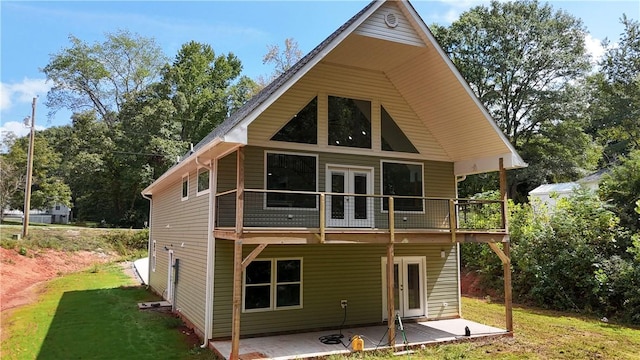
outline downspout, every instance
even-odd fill
[[[149,231],[148,238],[148,266],[147,273],[150,279],[150,276],[152,268],[151,261],[152,263],[152,245],[153,247],[152,240],[152,214],[153,210],[152,199],[153,198],[149,197],[143,193],[141,193],[142,197],[150,202],[149,211],[149,216],[148,227]],[[147,281],[148,282],[150,282],[149,278]],[[147,287],[150,285],[147,283]]]
[[[208,164],[201,164],[196,155],[195,162],[198,166],[206,167],[210,171],[209,182],[209,199],[208,216],[207,239],[206,275],[205,294],[205,324],[203,344],[199,347],[204,348],[208,347],[208,341],[211,337],[213,297],[213,261],[215,254],[215,239],[213,235],[215,210],[215,196],[217,185],[217,176],[216,172],[217,164],[217,159]]]

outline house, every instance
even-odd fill
[[[593,173],[574,182],[570,182],[553,184],[542,184],[529,192],[530,197],[537,199],[551,209],[555,207],[558,199],[571,196],[575,190],[581,187],[597,192],[601,178],[610,170],[605,168]]]
[[[512,332],[510,288],[509,239],[505,217],[506,170],[526,166],[438,44],[412,5],[405,1],[373,1],[216,128],[175,165],[142,192],[150,201],[150,287],[171,303],[173,307],[204,339],[231,339],[230,359],[238,359],[240,338],[303,331],[370,324],[387,324],[389,344],[394,344],[396,314],[408,321],[460,318],[459,249],[460,242],[486,242],[505,263],[506,329]],[[499,201],[457,199],[457,182],[467,174],[499,171],[503,198]],[[344,320],[343,305],[350,309]],[[489,221],[473,221],[485,215]]]
[[[72,213],[70,208],[63,204],[55,204],[55,205],[45,210],[32,209],[29,214],[29,222],[32,223],[57,224],[67,224],[70,222]],[[4,210],[4,218],[22,222],[24,217],[23,211],[19,210]]]

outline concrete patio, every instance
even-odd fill
[[[328,345],[320,342],[320,337],[333,334],[340,333],[338,329],[331,331],[312,332],[240,339],[240,358],[245,360],[266,358],[273,359],[300,359],[320,357],[338,354],[347,354],[351,352],[351,347],[346,347],[354,335],[360,335],[364,341],[364,347],[365,351],[388,349],[387,329],[385,325],[344,329],[341,332],[344,336],[341,343]],[[499,336],[507,334],[506,330],[484,325],[463,319],[446,320],[406,323],[404,325],[407,346],[411,347],[466,339],[493,336]],[[231,340],[209,342],[210,346],[224,358],[228,359],[231,349]],[[404,350],[403,333],[397,328],[396,333],[396,350]],[[472,336],[465,336],[465,327],[469,327]]]

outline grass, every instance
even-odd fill
[[[579,315],[524,307],[515,307],[513,312],[515,337],[511,338],[496,338],[427,347],[409,356],[414,359],[472,359],[629,359],[640,359],[640,329],[616,324],[605,323],[597,319]],[[463,314],[467,319],[504,329],[504,307],[500,304],[492,304],[479,299],[463,298]],[[364,354],[358,357],[364,359],[392,359],[409,358],[406,355],[402,357],[386,353]],[[334,356],[329,359],[343,359],[339,356]]]
[[[55,279],[45,284],[38,302],[2,314],[3,339],[2,344],[2,359],[167,359],[215,359],[211,352],[193,345],[179,329],[182,323],[170,315],[157,312],[140,312],[135,305],[139,302],[156,300],[144,287],[133,286],[118,264],[112,264]]]
[[[21,240],[13,239],[13,234],[20,234],[22,230],[22,225],[0,225],[0,246],[9,249],[41,249],[45,248],[63,251],[78,251],[83,250],[88,251],[111,252],[119,254],[122,260],[129,260],[147,256],[147,244],[148,232],[144,230],[118,229],[103,229],[79,227],[50,225],[29,227],[29,236]]]

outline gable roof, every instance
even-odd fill
[[[399,92],[414,104],[413,109],[426,119],[442,119],[439,124],[424,124],[446,147],[445,152],[454,163],[454,174],[461,175],[499,170],[497,158],[503,158],[505,169],[525,167],[526,163],[522,160],[439,45],[422,19],[411,4],[405,0],[373,0],[284,73],[264,88],[205,137],[173,167],[142,192],[146,194],[159,182],[208,149],[221,143],[247,144],[247,126],[316,65],[322,60],[347,66],[354,66],[344,61],[358,52],[362,54],[362,47],[366,48],[366,59],[346,60],[379,71],[384,66],[386,76],[399,84],[419,82],[418,86],[397,85]],[[376,53],[375,45],[383,41],[390,46],[394,43],[376,35],[367,37],[372,19],[380,15],[385,6],[396,6],[409,31],[398,43],[409,44],[411,60],[401,59],[404,64],[392,61],[384,55],[389,49],[378,48]],[[436,87],[428,75],[435,64],[444,75],[438,78],[441,83],[453,83],[441,94],[437,91],[444,86]],[[442,105],[427,109],[419,107],[428,90],[432,96],[440,96]],[[468,111],[460,111],[457,100],[462,98]],[[469,125],[478,125],[464,133],[458,131]],[[415,73],[424,73],[422,78],[413,80]],[[478,127],[489,137],[478,134]],[[454,117],[442,115],[457,112]],[[477,147],[471,146],[477,142]]]

